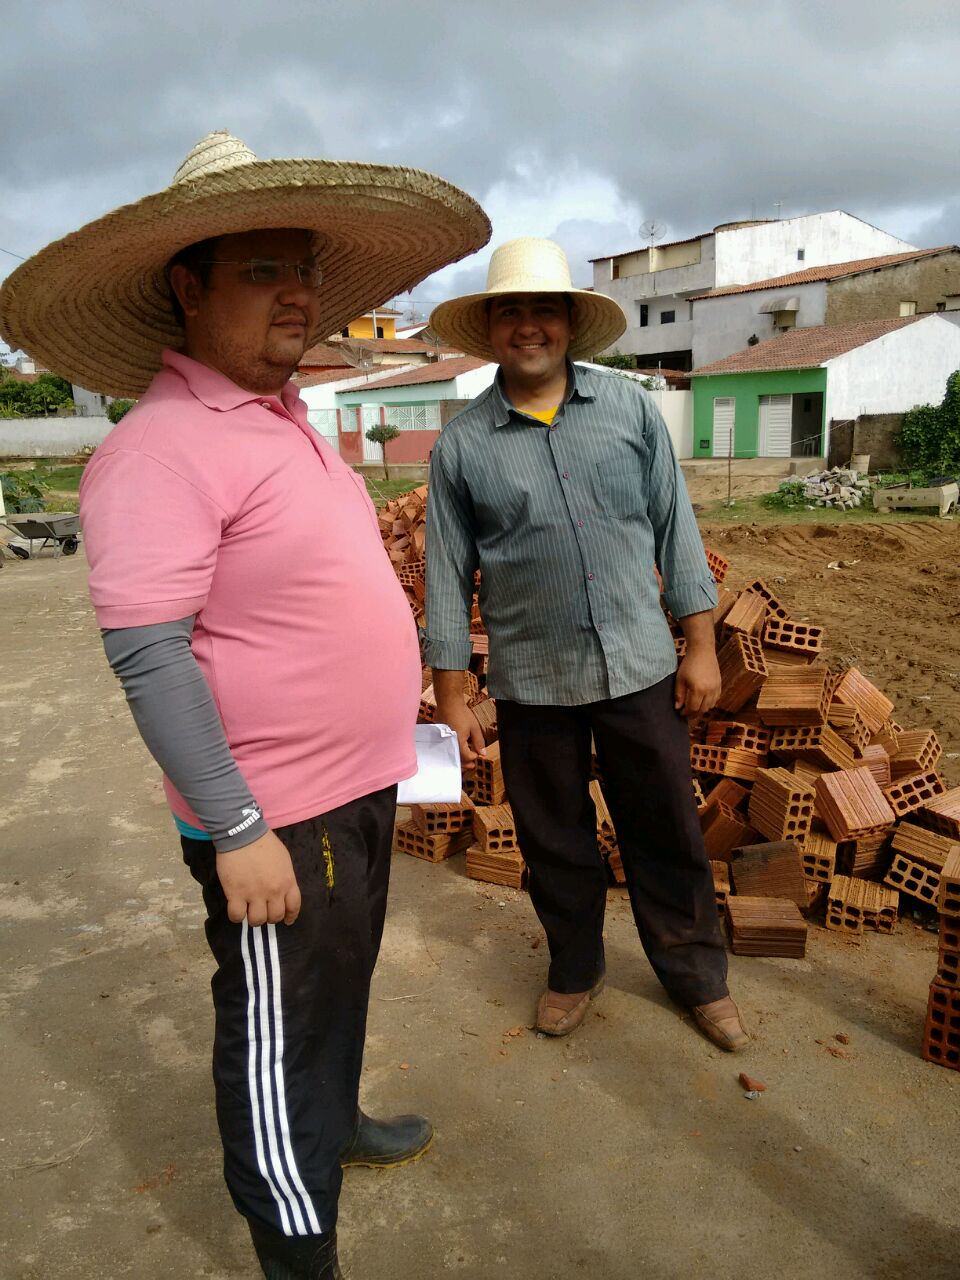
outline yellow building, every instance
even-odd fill
[[[340,336],[361,339],[379,338],[396,339],[396,319],[403,313],[388,307],[383,307],[370,312],[349,323],[347,327],[340,332]]]

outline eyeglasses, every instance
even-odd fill
[[[323,274],[321,268],[313,263],[289,262],[279,260],[258,258],[249,260],[203,260],[202,265],[236,265],[245,269],[240,276],[242,281],[258,285],[275,285],[287,283],[294,273],[299,283],[317,291],[322,284]]]

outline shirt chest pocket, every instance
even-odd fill
[[[635,461],[621,463],[607,462],[596,464],[596,497],[601,510],[608,515],[618,519],[624,519],[645,514],[647,509],[646,475]]]

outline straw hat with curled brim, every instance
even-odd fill
[[[490,224],[479,204],[458,188],[429,173],[410,168],[314,159],[259,160],[241,141],[225,132],[210,133],[193,148],[166,189],[105,215],[38,252],[11,275],[0,290],[0,333],[13,348],[22,348],[53,371],[87,389],[115,396],[138,396],[159,368],[162,349],[182,347],[184,334],[173,313],[164,267],[185,246],[213,237],[252,230],[297,228],[312,231],[322,275],[320,319],[313,340],[331,335],[368,310],[409,289],[432,272],[481,248],[490,237]]]
[[[590,356],[607,348],[625,331],[627,320],[619,304],[605,295],[572,287],[568,261],[561,246],[548,239],[525,237],[506,242],[494,251],[489,263],[486,292],[462,296],[441,304],[431,314],[429,325],[446,343],[468,354],[489,360],[496,360],[488,338],[488,302],[499,294],[564,293],[573,300],[572,334],[568,355],[573,359]]]

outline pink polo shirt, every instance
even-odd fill
[[[138,626],[196,616],[192,649],[217,704],[234,758],[273,828],[312,817],[412,775],[416,768],[413,733],[420,693],[420,662],[415,623],[380,538],[375,512],[362,481],[309,425],[305,403],[289,383],[278,397],[254,395],[194,360],[167,350],[163,367],[137,406],[120,421],[88,463],[81,485],[81,518],[97,620],[102,629]],[[165,779],[172,808],[187,823],[200,826],[188,805]]]

